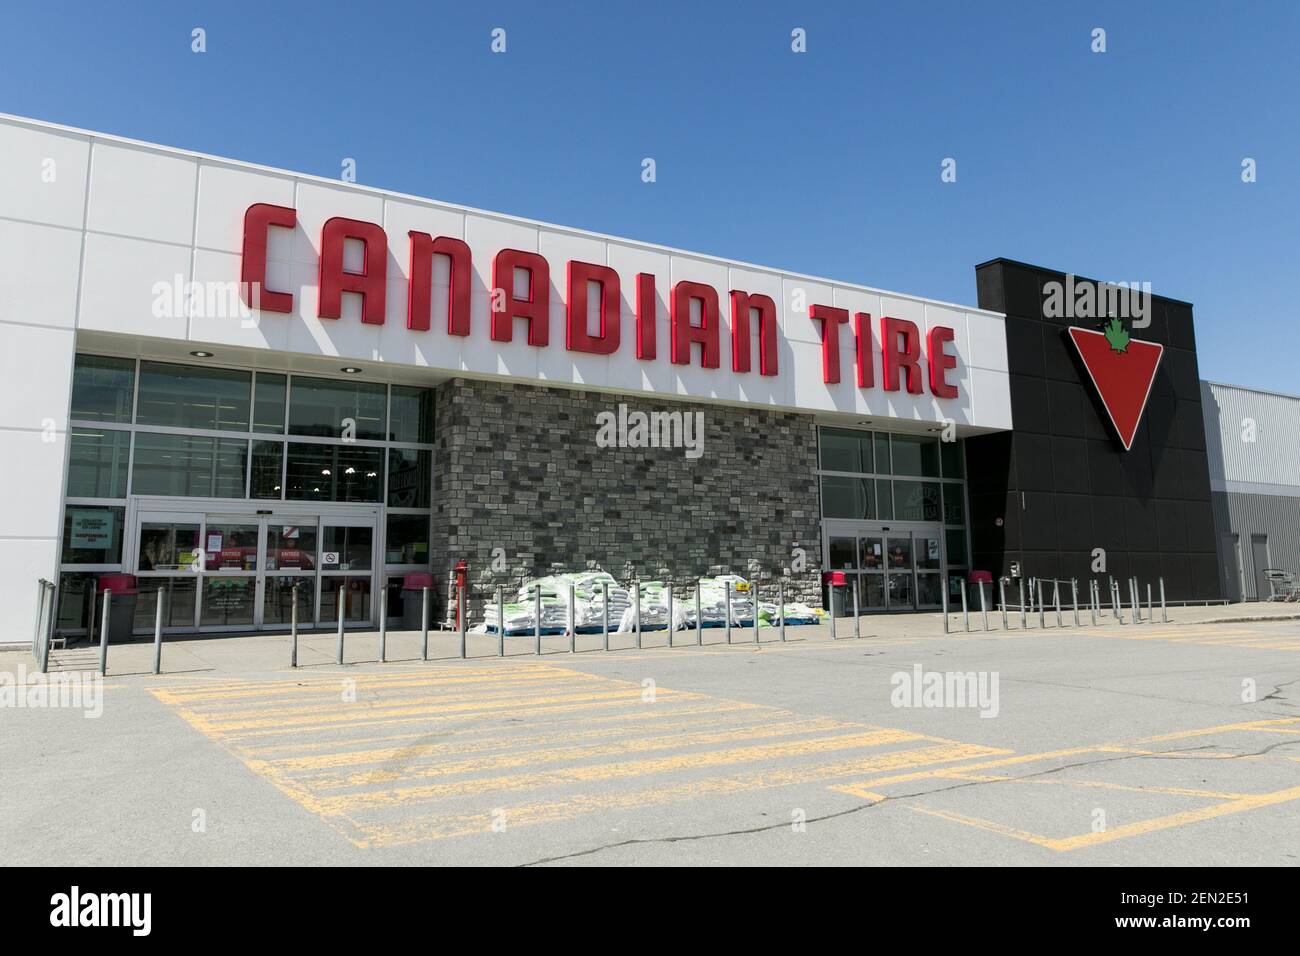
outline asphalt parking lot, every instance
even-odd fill
[[[635,650],[622,634],[612,650],[567,654],[563,638],[547,638],[548,655],[534,657],[530,638],[507,638],[509,658],[497,659],[493,637],[474,638],[471,660],[420,661],[417,634],[389,635],[389,663],[378,664],[376,636],[349,636],[349,665],[335,666],[333,634],[304,638],[297,671],[288,669],[286,638],[265,636],[167,643],[164,675],[149,675],[150,646],[113,647],[98,718],[72,706],[0,708],[0,763],[8,769],[0,797],[0,851],[9,864],[763,864],[1296,865],[1300,848],[1300,620],[1197,624],[1208,615],[1177,611],[1170,623],[942,635],[935,620],[862,620],[862,638],[830,641],[824,629],[809,629],[789,644],[707,634],[707,645]],[[84,647],[55,652],[61,674],[93,666],[94,651]],[[0,672],[30,672],[30,653],[0,652]],[[433,656],[456,652],[448,635],[434,638]]]

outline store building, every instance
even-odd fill
[[[441,584],[460,559],[483,590],[530,575],[599,565],[619,577],[688,579],[727,570],[785,586],[790,597],[821,603],[823,570],[842,570],[867,612],[936,609],[970,572],[1088,578],[1102,550],[1107,574],[1166,580],[1170,600],[1219,598],[1221,590],[1190,305],[1157,297],[1130,327],[1132,364],[1090,351],[1097,322],[1056,318],[1050,285],[1070,277],[999,259],[977,268],[979,307],[952,305],[7,116],[0,119],[0,323],[7,343],[0,443],[26,467],[6,471],[0,555],[0,642],[31,640],[39,576],[59,582],[57,628],[72,635],[87,627],[95,579],[120,570],[139,577],[136,624],[149,631],[160,591],[172,632],[284,628],[296,592],[302,622],[332,627],[341,588],[349,626],[373,626],[385,587],[392,617],[400,613],[402,576],[426,570]]]
[[[1202,381],[1201,386],[1209,457],[1211,490],[1224,595],[1231,600],[1268,600],[1274,592],[1265,574],[1270,568],[1296,577],[1300,571],[1300,439],[1300,397]]]

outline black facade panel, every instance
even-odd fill
[[[1021,490],[1050,491],[1055,490],[1055,483],[1052,457],[1054,444],[1049,436],[1030,433],[1015,433],[1014,438],[1017,483]]]
[[[1045,379],[1040,376],[1029,376],[1012,373],[1009,377],[1010,394],[1012,415],[1016,434],[1034,433],[1045,434],[1050,433],[1050,420]]]
[[[1108,555],[1127,550],[1124,498],[1120,496],[1095,495],[1091,498],[1095,546],[1104,549]]]
[[[1053,473],[1053,488],[1058,494],[1067,493],[1077,493],[1088,494],[1091,490],[1088,467],[1087,444],[1082,438],[1052,437],[1051,441]]]
[[[1050,423],[1053,435],[1088,437],[1086,426],[1086,417],[1091,414],[1086,395],[1081,385],[1076,382],[1053,381],[1049,380],[1047,386],[1050,411]]]
[[[1134,573],[1156,591],[1163,576],[1169,600],[1216,599],[1220,593],[1191,306],[1178,300],[1150,297],[1148,322],[1133,325],[1132,337],[1167,345],[1131,451],[1124,449],[1077,352],[1062,330],[1069,324],[1097,328],[1099,319],[1044,316],[1044,284],[1066,280],[1062,273],[999,259],[976,267],[980,307],[1006,312],[1014,437],[988,436],[966,441],[971,497],[971,534],[976,566],[1003,574],[1012,560],[1020,561],[1025,576],[1091,577],[1092,549],[1104,549],[1108,573],[1121,582],[1127,603],[1127,578]]]

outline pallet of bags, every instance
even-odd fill
[[[784,605],[785,617],[785,625],[792,626],[816,624],[825,616],[825,612],[811,607],[801,602],[791,602]],[[763,626],[778,626],[780,622],[778,612],[778,606],[774,603],[760,603],[760,621]]]
[[[504,634],[509,635],[533,633],[535,618],[532,604],[506,603],[502,609],[493,601],[485,607],[483,620],[471,629],[472,633],[487,634],[497,634],[500,628],[501,611],[504,611]]]

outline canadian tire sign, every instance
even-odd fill
[[[1067,330],[1109,416],[1115,430],[1126,451],[1130,449],[1145,409],[1164,348],[1161,344],[1133,339],[1119,319],[1111,318],[1100,331],[1071,326]]]

